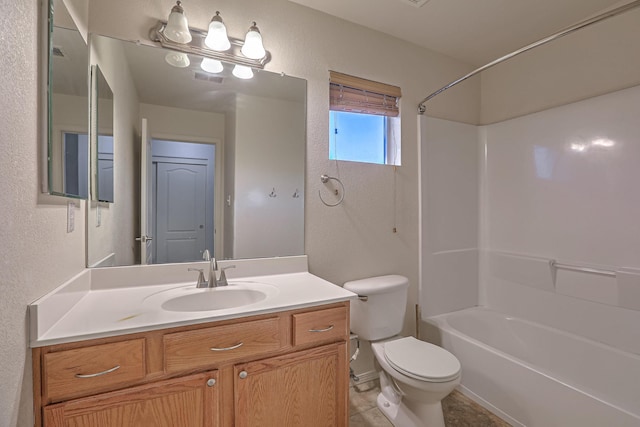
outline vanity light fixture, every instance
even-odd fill
[[[184,9],[181,5],[181,1],[178,0],[171,10],[165,29],[165,35],[168,39],[177,43],[188,43],[192,40],[192,36],[189,30],[187,18],[184,13]]]
[[[204,42],[206,46],[218,52],[227,51],[231,46],[227,33],[227,29],[223,22],[219,11],[216,11],[215,15],[213,16],[209,25],[208,32]]]
[[[180,68],[187,68],[190,64],[190,60],[187,54],[180,52],[169,52],[165,57],[165,61],[169,64],[175,67]]]
[[[223,64],[218,60],[204,57],[200,65],[201,69],[209,73],[213,73],[214,74],[219,73],[223,71]]]
[[[253,72],[251,68],[243,65],[236,64],[233,70],[232,69],[232,74],[236,77],[242,79],[251,79],[253,76]]]
[[[219,12],[215,13],[209,25],[208,31],[188,27],[186,18],[180,1],[177,1],[171,12],[168,22],[160,21],[150,30],[150,39],[163,47],[185,54],[185,57],[167,56],[167,62],[176,66],[189,66],[184,64],[189,60],[186,54],[197,55],[205,58],[200,65],[203,70],[210,73],[218,73],[222,71],[222,62],[231,63],[236,65],[232,72],[235,77],[247,79],[253,77],[253,69],[263,69],[271,58],[270,53],[264,49],[261,33],[254,21],[250,27],[244,40],[229,37]]]
[[[244,45],[241,50],[241,53],[248,58],[255,59],[259,59],[265,56],[265,50],[263,46],[261,33],[260,32],[255,21],[249,29],[245,37]]]

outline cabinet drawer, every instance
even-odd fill
[[[302,345],[333,340],[346,339],[349,332],[347,319],[348,313],[346,307],[339,307],[337,308],[327,309],[293,315],[293,332],[294,336],[293,341],[293,345]]]
[[[258,355],[280,349],[284,344],[284,338],[280,326],[280,319],[276,317],[262,320],[219,326],[191,331],[168,334],[164,336],[165,369],[166,373],[190,370],[208,366],[221,362],[227,362],[250,356]]]
[[[131,384],[145,377],[145,339],[140,339],[92,346],[44,354],[44,376],[45,396],[52,402],[78,397],[114,389],[120,386]]]

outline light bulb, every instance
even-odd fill
[[[175,6],[172,9],[163,33],[169,40],[183,44],[188,43],[192,40],[184,10],[181,5],[181,1],[177,1]]]
[[[260,59],[265,56],[266,52],[263,46],[262,39],[260,32],[254,21],[253,24],[249,29],[246,35],[245,39],[244,44],[241,50],[242,54],[248,58],[253,59]]]
[[[205,45],[210,48],[216,51],[225,51],[229,49],[231,45],[228,37],[226,28],[220,16],[218,11],[216,11],[216,15],[214,15],[209,25],[208,33],[205,39]]]
[[[190,60],[186,53],[178,52],[169,52],[165,57],[165,61],[171,65],[178,68],[187,68],[190,64]]]
[[[247,66],[239,65],[235,65],[234,69],[232,70],[232,74],[236,77],[242,79],[251,79],[253,76],[253,72],[251,68]]]
[[[200,66],[203,70],[209,73],[219,73],[223,71],[223,66],[221,62],[221,61],[210,58],[203,58],[203,59]]]

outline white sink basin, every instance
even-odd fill
[[[267,293],[254,289],[239,289],[227,287],[204,289],[199,289],[199,292],[189,294],[172,298],[164,302],[161,306],[164,310],[184,312],[218,310],[238,307],[253,304],[264,300],[268,297]]]
[[[157,306],[166,311],[179,312],[201,312],[230,309],[256,304],[278,293],[277,287],[266,283],[245,281],[247,282],[232,282],[227,286],[212,288],[196,288],[195,285],[177,287],[154,294],[147,299],[145,303]]]

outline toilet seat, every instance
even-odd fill
[[[437,346],[417,339],[413,337],[406,337],[397,340],[386,342],[384,346],[384,356],[386,361],[396,370],[405,375],[418,380],[437,383],[450,381],[456,378],[460,373],[461,367],[459,361],[453,354],[442,348]]]

